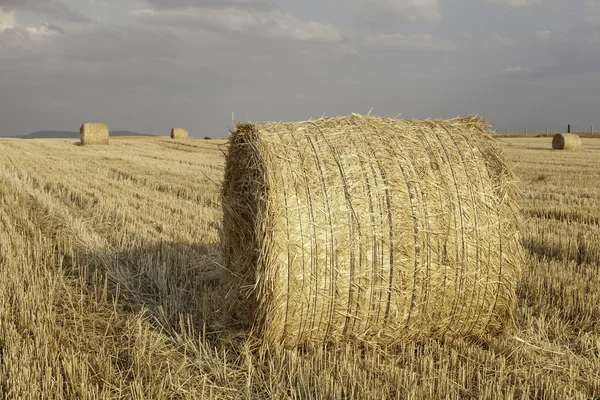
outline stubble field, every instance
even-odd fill
[[[131,398],[142,399],[211,398],[218,399],[469,398],[580,399],[600,398],[600,139],[583,139],[584,150],[573,152],[550,151],[551,138],[498,138],[520,179],[522,213],[526,220],[522,237],[528,259],[518,289],[519,301],[513,328],[506,337],[486,342],[409,343],[394,349],[349,346],[262,352],[237,327],[224,324],[221,298],[225,295],[220,284],[220,187],[223,176],[225,141],[152,139],[113,139],[110,146],[79,147],[71,140],[0,140],[0,399],[62,399]]]

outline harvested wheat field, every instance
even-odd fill
[[[225,265],[219,254],[222,231],[221,188],[225,172],[225,140],[111,139],[111,146],[80,147],[72,140],[1,140],[0,145],[0,399],[54,399],[166,399],[183,398],[232,399],[460,398],[587,399],[600,397],[600,155],[600,139],[582,139],[583,148],[576,153],[552,151],[551,138],[497,139],[520,181],[520,204],[524,221],[522,242],[527,255],[517,287],[514,326],[504,336],[477,341],[458,338],[444,342],[422,339],[385,348],[366,343],[265,350],[240,327],[228,319],[234,305],[221,283]]]

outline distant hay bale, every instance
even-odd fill
[[[581,148],[581,140],[579,136],[575,134],[567,133],[563,133],[554,135],[552,143],[552,148],[558,150],[575,150]]]
[[[410,339],[493,336],[502,333],[511,322],[516,302],[516,286],[524,256],[519,237],[520,215],[516,200],[515,179],[483,120],[467,117],[444,121],[413,121],[355,116],[294,123],[238,123],[230,140],[222,192],[225,269],[232,286],[238,321],[250,325],[252,331],[273,346],[293,347],[299,344],[363,340],[387,345]]]
[[[82,145],[105,145],[109,144],[109,130],[108,125],[104,124],[94,123],[83,123],[80,128],[80,139]]]
[[[180,128],[172,128],[171,133],[171,138],[174,139],[183,139],[188,138],[188,132],[186,129]]]

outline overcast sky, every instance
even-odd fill
[[[226,136],[235,111],[235,120],[298,120],[356,112],[408,118],[444,118],[473,113],[485,117],[500,131],[541,131],[548,125],[553,131],[564,130],[569,122],[582,131],[594,124],[600,129],[600,0],[119,0],[0,0],[0,136],[25,134],[42,129],[77,130],[82,122],[106,122],[113,129],[166,135],[173,126],[187,127],[193,136]]]

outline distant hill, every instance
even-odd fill
[[[13,136],[13,138],[30,139],[45,139],[58,138],[75,139],[79,139],[80,135],[79,131],[65,131],[45,130],[35,132],[21,136]],[[155,136],[157,135],[144,134],[128,131],[110,131],[110,137],[127,136]]]

